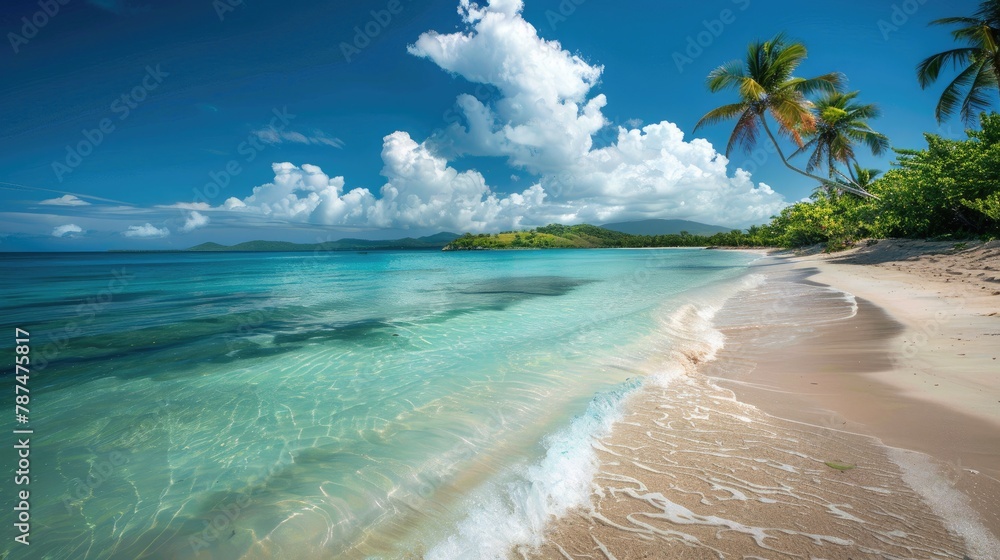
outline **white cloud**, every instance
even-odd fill
[[[332,225],[349,223],[360,219],[374,200],[367,189],[356,189],[345,194],[343,177],[330,178],[317,166],[306,164],[300,168],[290,163],[275,163],[271,166],[275,174],[274,181],[254,188],[252,195],[243,200],[234,197],[225,201],[222,209],[260,214],[265,216],[293,221],[314,222]]]
[[[600,78],[604,67],[590,65],[581,58],[564,50],[557,41],[548,41],[539,37],[535,28],[520,16],[521,1],[494,1],[484,8],[465,2],[459,7],[464,20],[475,27],[468,31],[444,35],[432,31],[422,34],[408,50],[414,55],[428,58],[443,69],[461,76],[471,82],[497,87],[500,97],[490,108],[473,96],[465,94],[459,96],[457,103],[468,124],[467,130],[456,123],[449,128],[448,133],[458,155],[507,156],[511,164],[536,173],[559,173],[591,148],[593,135],[607,123],[601,111],[607,102],[604,94],[588,99],[588,93]]]
[[[83,232],[83,229],[79,226],[75,224],[67,224],[55,227],[52,232],[52,236],[57,237],[62,237],[67,236],[73,237],[73,234],[78,234]]]
[[[157,228],[149,223],[147,223],[141,226],[129,226],[128,230],[121,233],[126,237],[133,238],[160,238],[168,236],[170,233],[168,228]]]
[[[592,88],[599,82],[603,69],[563,49],[558,42],[543,39],[521,15],[521,0],[495,0],[484,6],[462,0],[459,9],[467,29],[452,34],[423,33],[408,50],[469,81],[490,86],[497,94],[484,102],[471,95],[461,94],[456,101],[464,120],[420,143],[401,130],[384,137],[382,153],[384,184],[375,192],[366,188],[347,189],[344,177],[331,177],[312,164],[274,163],[275,181],[256,187],[248,198],[229,198],[219,210],[251,213],[292,221],[367,227],[430,228],[477,231],[536,226],[552,222],[593,223],[648,218],[682,218],[727,225],[761,223],[786,205],[781,196],[763,183],[756,185],[746,171],[729,169],[730,162],[703,138],[685,141],[683,132],[668,120],[639,127],[642,121],[628,119],[608,145],[595,149],[593,138],[611,128],[602,111],[608,101],[603,94],[591,95]],[[527,189],[507,195],[495,192],[477,170],[461,170],[452,163],[467,155],[505,158],[515,171],[533,176]],[[310,143],[309,139],[272,128],[257,133],[265,141]]]
[[[424,143],[417,144],[406,132],[395,132],[384,139],[382,155],[384,166],[382,173],[388,180],[369,214],[369,223],[381,227],[437,227],[446,229],[479,231],[499,227],[520,227],[522,219],[531,206],[540,205],[545,195],[537,185],[519,194],[513,193],[504,197],[495,193],[487,186],[485,178],[476,170],[460,172],[449,165],[445,159],[434,155]]]
[[[445,160],[430,153],[424,144],[417,144],[406,132],[395,132],[385,138],[382,155],[385,166],[382,172],[387,179],[378,199],[366,188],[357,188],[344,193],[344,177],[329,178],[319,167],[307,164],[298,167],[290,163],[273,163],[274,181],[254,188],[253,194],[245,199],[229,198],[220,209],[258,214],[273,218],[320,224],[382,228],[437,228],[468,231],[480,231],[496,227],[520,227],[530,207],[540,205],[545,195],[537,184],[521,193],[499,196],[491,191],[482,175],[476,171],[460,172],[449,166]]]
[[[307,135],[297,132],[280,130],[274,127],[267,127],[251,132],[255,135],[263,142],[269,144],[280,144],[286,142],[297,143],[302,144],[325,145],[331,146],[339,149],[344,147],[344,142],[338,138],[329,138],[326,134],[321,131],[316,131],[311,135]]]
[[[203,211],[212,209],[208,203],[202,202],[179,202],[173,204],[156,206],[159,208],[171,208],[187,210],[195,210],[193,211],[201,210]]]
[[[192,211],[181,228],[181,231],[186,233],[205,226],[209,223],[210,219],[206,216],[196,211]]]
[[[86,206],[91,204],[71,194],[67,194],[60,197],[41,201],[40,204],[46,205],[67,206]]]

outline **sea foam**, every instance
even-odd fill
[[[598,394],[589,404],[585,413],[577,417],[565,428],[547,437],[545,441],[546,455],[537,463],[517,470],[504,482],[494,482],[479,490],[469,502],[469,512],[451,535],[435,545],[424,557],[429,560],[487,560],[508,558],[512,550],[522,548],[531,549],[541,546],[547,524],[572,510],[590,504],[592,481],[599,468],[593,445],[611,433],[614,423],[621,419],[626,401],[644,386],[666,386],[693,372],[699,363],[712,360],[724,345],[725,337],[712,324],[712,320],[726,299],[739,292],[760,286],[766,279],[760,274],[751,274],[719,286],[698,303],[685,304],[665,314],[661,320],[661,327],[644,346],[652,345],[658,358],[645,364],[651,372],[644,377],[631,379],[611,391]]]

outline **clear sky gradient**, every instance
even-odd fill
[[[557,221],[598,223],[653,217],[690,219],[734,227],[764,222],[783,205],[807,197],[816,185],[784,168],[774,154],[733,153],[727,162],[712,151],[724,152],[733,123],[692,130],[707,110],[736,100],[733,93],[709,94],[704,77],[717,65],[742,56],[749,41],[784,31],[807,44],[809,55],[798,76],[842,71],[864,102],[878,103],[884,114],[872,124],[897,147],[922,148],[924,132],[964,138],[958,119],[938,126],[933,106],[951,72],[926,92],[918,87],[914,68],[922,58],[954,46],[946,28],[926,25],[935,18],[973,14],[978,2],[954,0],[799,2],[788,0],[659,1],[527,0],[495,0],[489,6],[460,8],[460,0],[369,0],[314,2],[258,0],[7,0],[0,6],[2,134],[0,138],[0,250],[77,250],[186,248],[205,241],[225,243],[262,239],[310,242],[345,237],[390,238],[447,231],[493,231]],[[862,164],[885,170],[893,157],[864,156]]]

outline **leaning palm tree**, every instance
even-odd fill
[[[958,109],[961,119],[967,124],[972,124],[979,113],[989,108],[992,102],[1000,80],[1000,6],[1000,0],[984,0],[973,17],[950,17],[932,21],[930,25],[955,25],[962,26],[950,32],[955,40],[964,42],[966,46],[945,51],[926,58],[917,67],[917,76],[921,87],[925,89],[937,80],[943,67],[949,64],[956,69],[962,69],[944,90],[936,107],[935,115],[939,123],[944,121]]]
[[[815,128],[806,134],[807,141],[790,157],[813,150],[805,169],[810,172],[823,166],[827,167],[831,180],[837,175],[855,186],[867,191],[854,176],[848,177],[837,169],[837,164],[847,165],[849,174],[851,164],[857,164],[855,149],[856,144],[862,144],[868,147],[874,155],[879,156],[890,149],[888,137],[873,130],[866,121],[879,116],[879,108],[873,104],[862,104],[854,102],[859,93],[855,91],[850,93],[832,92],[816,101],[814,106]]]
[[[779,133],[789,138],[800,148],[803,144],[802,135],[810,133],[815,129],[816,119],[807,96],[819,92],[835,92],[845,80],[840,73],[830,73],[807,79],[792,76],[808,53],[803,43],[789,41],[783,33],[767,41],[750,43],[744,61],[735,60],[722,65],[711,72],[707,78],[708,89],[714,93],[727,89],[737,90],[740,101],[711,110],[697,123],[695,130],[702,126],[736,118],[737,123],[728,143],[726,151],[727,157],[736,145],[748,151],[754,148],[758,139],[759,127],[763,129],[776,148],[779,156],[786,167],[823,184],[845,189],[864,197],[874,196],[861,189],[843,186],[792,166],[784,155],[768,123],[768,115],[776,121]]]

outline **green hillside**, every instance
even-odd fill
[[[706,236],[683,234],[653,235],[633,235],[587,224],[567,226],[556,223],[531,230],[516,232],[511,231],[495,234],[466,234],[456,239],[446,246],[443,250],[533,249],[568,248],[625,248],[670,247],[734,246],[751,246],[758,245],[746,234],[738,230]]]

